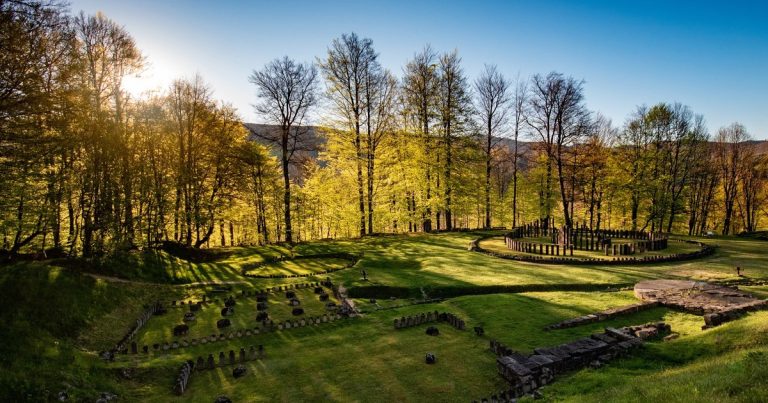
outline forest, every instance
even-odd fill
[[[3,256],[100,256],[114,252],[176,245],[189,248],[264,244],[392,233],[446,231],[480,228],[512,227],[536,220],[567,226],[579,225],[700,235],[712,232],[726,235],[757,231],[768,213],[768,147],[738,122],[722,128],[708,128],[704,117],[685,105],[671,101],[636,106],[622,122],[614,122],[587,106],[587,82],[562,72],[544,72],[527,77],[503,73],[516,67],[488,64],[476,78],[466,75],[459,50],[439,50],[418,44],[411,60],[397,72],[383,68],[372,39],[353,33],[339,35],[312,61],[297,61],[281,54],[243,79],[264,125],[246,125],[227,101],[218,98],[202,76],[180,77],[161,91],[135,97],[124,88],[124,78],[140,73],[149,62],[124,26],[102,14],[75,14],[58,2],[0,0],[0,222]]]

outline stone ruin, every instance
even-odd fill
[[[437,322],[445,322],[459,330],[465,330],[465,322],[457,316],[451,313],[440,313],[437,311],[430,312],[413,315],[406,317],[402,317],[399,319],[394,319],[394,329],[402,329],[417,326],[428,323]]]
[[[638,326],[618,329],[606,328],[604,332],[553,347],[534,349],[534,354],[526,355],[515,351],[494,340],[490,340],[490,348],[497,356],[497,367],[499,375],[509,382],[510,388],[480,401],[506,402],[530,394],[535,393],[537,389],[552,382],[557,375],[589,366],[597,367],[642,345],[644,339],[658,336],[671,330],[665,323],[659,322]]]
[[[545,327],[545,330],[549,330],[569,328],[591,323],[608,320],[618,316],[639,312],[648,309],[660,306],[659,301],[645,301],[642,302],[614,308],[612,308],[595,313],[565,320]]]
[[[193,361],[190,360],[183,363],[180,368],[179,373],[174,384],[174,392],[178,395],[182,395],[186,391],[189,380],[194,369],[195,365]]]
[[[668,280],[650,280],[637,283],[634,288],[634,293],[636,297],[644,301],[656,302],[662,305],[694,314],[704,316],[705,324],[704,329],[720,325],[725,322],[733,320],[748,312],[768,309],[768,300],[758,299],[751,295],[734,288],[703,282],[684,280]]]

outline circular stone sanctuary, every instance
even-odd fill
[[[617,264],[650,263],[685,260],[692,259],[711,254],[715,248],[697,241],[676,239],[671,239],[665,233],[630,230],[608,229],[592,229],[585,225],[570,227],[556,227],[553,220],[543,222],[539,221],[513,228],[502,237],[492,237],[474,241],[469,249],[502,258],[541,263],[564,263],[571,264],[586,263]]]

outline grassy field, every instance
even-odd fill
[[[301,244],[294,247],[229,248],[217,251],[217,260],[196,263],[162,252],[133,253],[106,259],[97,265],[72,262],[17,263],[0,267],[0,396],[2,401],[37,401],[53,399],[64,390],[75,400],[95,400],[101,390],[117,393],[123,401],[175,401],[210,402],[223,393],[236,401],[468,401],[485,397],[504,387],[487,344],[492,337],[519,351],[562,343],[600,330],[605,326],[621,326],[665,319],[681,337],[670,342],[653,342],[629,358],[616,361],[599,370],[583,370],[564,376],[542,390],[546,400],[559,401],[765,401],[768,397],[764,380],[768,374],[768,312],[756,313],[714,329],[702,331],[702,317],[657,308],[605,322],[546,332],[544,326],[575,316],[635,302],[632,292],[620,290],[640,280],[652,278],[736,279],[735,266],[740,266],[748,279],[768,280],[768,259],[764,241],[735,238],[706,239],[719,247],[714,255],[700,260],[672,264],[627,266],[583,266],[541,265],[505,260],[467,251],[467,245],[479,234],[451,233],[435,235],[386,236]],[[155,300],[194,299],[212,291],[215,283],[232,287],[231,293],[326,279],[345,286],[364,314],[356,318],[145,355],[118,355],[114,363],[103,363],[97,354],[121,339],[145,305]],[[316,277],[277,279],[243,278],[241,269],[279,257],[341,252],[362,255],[355,267]],[[194,374],[187,393],[179,398],[170,392],[179,365],[184,359],[261,344],[267,353],[265,358],[247,363],[248,375],[234,380],[230,366]],[[467,321],[467,327],[483,326],[486,334],[482,337],[438,323],[439,337],[425,335],[426,325],[395,331],[391,322],[400,316],[435,310],[453,312]],[[139,343],[172,340],[171,327],[180,323],[185,309],[179,307],[151,320],[138,336]],[[297,259],[262,266],[279,272],[310,272],[342,263],[323,259]],[[215,333],[222,301],[200,311],[188,337]],[[255,326],[255,298],[242,298],[235,307],[232,329]],[[285,294],[271,294],[268,311],[275,320],[292,318]],[[325,308],[311,289],[297,291],[307,316],[321,314]],[[768,296],[767,286],[742,287],[762,297]],[[436,353],[439,362],[433,366],[423,364],[426,352]],[[424,297],[451,297],[437,303],[414,304]],[[362,279],[360,270],[365,270],[369,280]]]

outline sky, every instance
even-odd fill
[[[587,1],[421,1],[417,0],[341,1],[269,1],[71,0],[71,11],[92,14],[100,11],[126,28],[149,62],[141,77],[130,77],[126,85],[133,92],[166,88],[173,79],[200,74],[214,91],[214,97],[234,105],[246,122],[263,122],[251,107],[256,101],[256,90],[247,77],[270,61],[286,55],[301,62],[313,62],[324,55],[333,39],[352,32],[372,39],[382,65],[401,77],[404,64],[428,43],[439,52],[458,50],[466,73],[474,81],[486,64],[495,64],[507,78],[524,77],[556,71],[585,81],[586,106],[612,119],[620,127],[639,105],[651,105],[661,102],[680,102],[704,117],[711,133],[738,120],[756,139],[768,138],[768,1]]]

